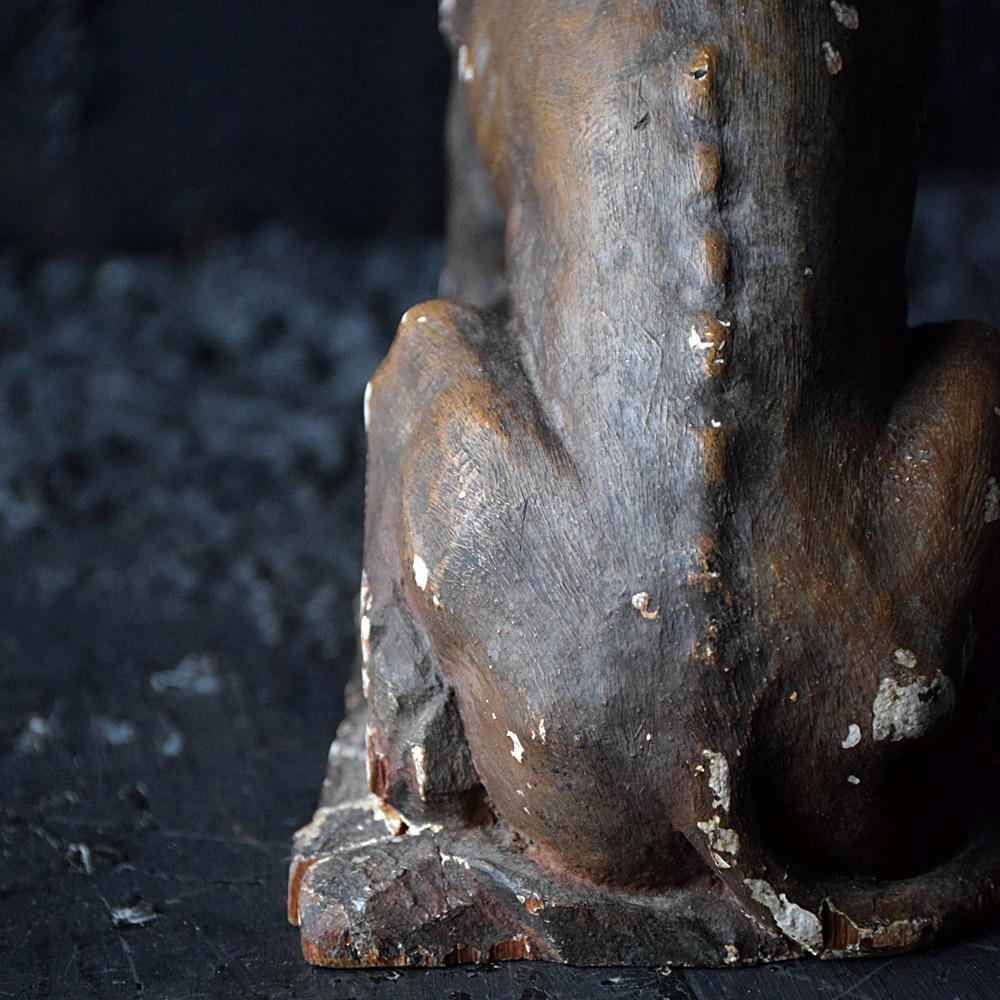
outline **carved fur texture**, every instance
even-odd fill
[[[907,330],[904,266],[935,20],[930,3],[890,0],[853,5],[816,0],[458,0],[441,6],[458,74],[449,127],[454,193],[444,299],[411,308],[368,392],[369,450],[362,626],[371,792],[414,822],[503,829],[548,876],[601,893],[720,892],[795,949],[822,954],[912,947],[991,908],[997,871],[997,540],[1000,527],[1000,333],[973,323]]]

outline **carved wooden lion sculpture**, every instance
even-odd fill
[[[333,965],[422,964],[527,957],[595,964],[722,963],[907,949],[966,925],[998,902],[998,539],[1000,524],[1000,335],[974,322],[907,330],[904,264],[934,17],[930,2],[795,0],[451,0],[441,10],[458,65],[449,136],[454,168],[446,296],[409,310],[366,398],[369,450],[361,636],[366,704],[355,704],[335,746],[322,809],[298,838],[290,909],[310,960]],[[359,786],[362,728],[369,786]]]

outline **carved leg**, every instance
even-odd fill
[[[339,733],[323,807],[298,838],[290,894],[290,918],[301,924],[307,957],[322,964],[433,964],[504,957],[540,957],[573,962],[732,962],[738,954],[775,957],[790,954],[787,942],[750,921],[640,788],[630,800],[664,828],[655,856],[648,856],[648,830],[634,830],[635,847],[608,853],[619,813],[593,813],[577,789],[601,772],[614,784],[624,772],[609,764],[560,773],[559,761],[570,756],[634,758],[632,733],[621,750],[572,732],[572,707],[540,700],[537,666],[507,658],[517,632],[500,637],[510,605],[523,602],[522,628],[550,624],[573,596],[559,594],[560,562],[553,556],[582,511],[573,476],[544,427],[529,387],[500,331],[485,316],[445,303],[430,303],[410,309],[370,394],[370,438],[365,581],[361,598],[361,631],[368,703],[367,748],[371,796],[358,782],[359,703]],[[624,883],[668,876],[679,888],[661,899],[568,878],[557,857],[605,871],[607,880]],[[474,727],[479,765],[491,775],[491,812],[483,803],[457,708]],[[477,596],[493,572],[504,599],[488,610]],[[503,817],[533,828],[546,850],[531,850]],[[593,943],[612,918],[619,931],[599,949]],[[524,496],[542,509],[529,528]],[[568,657],[578,646],[571,620],[566,639]],[[472,648],[452,644],[455,635],[476,635]],[[641,631],[646,622],[625,599],[622,603]]]

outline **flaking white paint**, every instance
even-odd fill
[[[708,783],[715,796],[713,803],[713,809],[721,809],[728,812],[730,806],[730,771],[727,759],[722,753],[709,749],[704,749],[702,755],[708,763]]]
[[[847,749],[851,749],[859,744],[862,736],[860,727],[856,723],[851,723],[848,728],[847,736],[841,743],[842,748]]]
[[[811,952],[817,952],[822,946],[822,923],[815,914],[790,901],[784,893],[778,894],[767,881],[756,879],[745,879],[744,884],[749,890],[754,900],[768,909],[774,918],[777,925],[782,932]]]
[[[903,685],[888,677],[882,679],[872,707],[873,716],[872,729],[873,738],[877,741],[889,739],[893,742],[922,737],[941,719],[951,713],[955,703],[955,689],[951,679],[940,673],[931,679],[917,675],[910,683]]]
[[[427,586],[429,574],[427,566],[424,560],[419,554],[415,554],[413,558],[412,565],[414,580],[416,584],[421,591],[425,590]]]
[[[705,835],[710,851],[734,855],[738,853],[739,847],[739,837],[736,831],[721,826],[720,816],[716,814],[707,822],[698,821],[697,826]]]
[[[419,794],[422,800],[426,798],[425,792],[425,788],[427,780],[426,763],[426,750],[424,746],[420,744],[411,746],[410,753],[414,768],[414,772]]]

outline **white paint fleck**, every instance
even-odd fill
[[[371,382],[366,382],[363,401],[363,415],[364,427],[366,434],[370,429],[370,409],[373,391]]]
[[[901,648],[895,650],[893,655],[896,662],[907,669],[914,669],[917,665],[918,661],[916,656],[911,650]]]
[[[733,944],[726,944],[724,962],[728,965],[733,965],[739,962],[739,952],[737,947]]]
[[[544,717],[539,719],[538,730],[539,738],[542,743],[546,743],[546,730],[545,721]]]
[[[851,723],[848,728],[847,736],[841,743],[842,748],[846,749],[850,749],[856,746],[860,743],[862,735],[859,725]]]
[[[872,735],[876,741],[889,739],[893,742],[922,737],[941,719],[951,713],[955,703],[955,690],[952,681],[942,673],[931,679],[917,675],[910,684],[901,685],[891,678],[883,678],[873,703]]]
[[[426,764],[426,750],[424,746],[420,744],[411,746],[410,753],[414,768],[414,772],[419,794],[422,800],[426,798],[425,789],[427,779]]]
[[[646,742],[650,742],[652,739],[652,735],[651,733],[647,733],[645,737]]]
[[[425,590],[428,582],[429,575],[427,566],[424,560],[419,554],[415,554],[412,563],[412,567],[415,583],[421,591]]]
[[[439,851],[440,860],[444,863],[452,863],[457,864],[467,869],[471,868],[469,860],[467,858]]]
[[[718,320],[719,325],[723,327],[729,329],[732,325],[732,321]]]
[[[756,879],[745,879],[744,884],[749,890],[754,900],[768,909],[774,918],[777,925],[785,935],[797,942],[811,952],[816,952],[821,948],[823,943],[821,922],[815,914],[790,901],[784,893],[777,894],[767,881]]]
[[[721,827],[719,814],[715,814],[710,821],[697,823],[698,828],[705,834],[710,850],[721,853],[735,855],[739,849],[739,836],[734,830]]]
[[[362,841],[338,846],[332,848],[330,853],[346,853],[348,854],[362,850],[369,847],[388,842],[391,838],[387,836],[378,836],[376,837],[368,838]],[[356,865],[360,863],[368,857],[365,855],[358,855],[351,857],[351,862]],[[359,911],[363,909],[364,903],[363,899],[357,899],[353,901],[355,908]]]
[[[824,41],[821,47],[828,72],[832,75],[838,74],[843,68],[843,60],[838,50],[828,41]]]
[[[717,867],[724,869],[730,869],[732,866],[726,861],[716,852],[710,852],[712,858]]]
[[[730,807],[730,771],[728,762],[723,754],[706,748],[701,755],[708,761],[709,771],[708,783],[715,796],[712,808],[728,811]]]
[[[849,30],[857,30],[860,22],[858,11],[854,6],[835,0],[831,0],[830,5],[837,20],[841,25]]]
[[[647,592],[643,591],[632,595],[630,603],[633,608],[638,611],[643,618],[647,620],[655,620],[659,615],[659,609],[650,610],[650,596]]]
[[[512,741],[513,747],[510,752],[517,762],[521,763],[523,758],[524,750],[523,746],[516,733],[512,731],[508,730],[506,734],[508,738]]]
[[[493,720],[495,721],[497,720],[497,716],[496,713],[491,711],[491,715]]]
[[[712,341],[702,341],[694,327],[693,326],[690,331],[690,336],[688,342],[692,348],[697,349],[706,350],[714,346]]]
[[[426,831],[434,833],[440,832],[442,828],[441,824],[432,822],[424,823],[419,823],[401,813],[389,804],[372,793],[365,800],[374,820],[382,822],[391,835],[396,837],[405,835],[418,836]]]
[[[710,419],[710,424],[712,428],[718,429],[722,427],[722,422],[715,419]]]
[[[427,315],[421,315],[417,317],[416,322],[419,324],[426,324],[428,320]]]
[[[990,477],[987,481],[987,488],[985,502],[985,523],[990,523],[1000,520],[1000,487],[995,477]]]
[[[475,68],[469,57],[469,51],[467,45],[461,45],[458,54],[458,73],[459,79],[466,83],[471,82],[475,79]]]
[[[368,667],[371,655],[371,621],[369,615],[372,607],[373,597],[366,571],[362,570],[359,598],[360,617],[359,628],[362,657],[362,690],[364,697],[368,697],[370,682]]]
[[[849,784],[856,786],[861,783],[861,779],[853,774],[849,774],[846,779]]]

